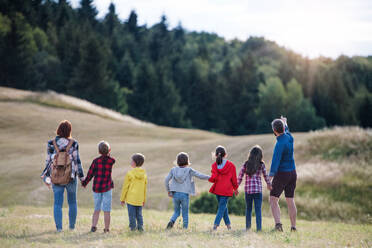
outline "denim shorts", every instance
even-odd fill
[[[100,193],[93,192],[94,201],[94,205],[95,211],[99,211],[102,210],[105,212],[109,212],[111,211],[112,199],[112,189],[106,192]]]

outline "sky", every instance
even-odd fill
[[[166,15],[170,29],[181,23],[184,28],[190,31],[203,31],[216,33],[227,40],[238,39],[243,41],[252,36],[262,36],[298,53],[311,58],[322,56],[335,58],[341,55],[356,56],[354,55],[365,56],[372,55],[372,0],[181,0],[94,0],[95,5],[99,12],[98,17],[102,18],[107,13],[109,4],[113,2],[116,7],[116,11],[122,21],[126,20],[131,10],[135,10],[138,16],[139,25],[151,26],[159,21],[162,14]],[[69,0],[73,7],[78,7],[80,0]]]

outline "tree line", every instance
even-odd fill
[[[135,117],[158,124],[176,127],[196,128],[234,135],[270,132],[270,121],[281,114],[287,116],[293,131],[306,131],[334,125],[359,125],[365,127],[372,127],[372,57],[353,57],[341,56],[336,59],[321,57],[311,60],[261,37],[251,37],[244,41],[236,40],[229,41],[212,33],[187,31],[180,24],[174,28],[169,28],[166,16],[162,16],[157,23],[150,27],[138,24],[136,11],[132,11],[126,20],[121,20],[115,10],[115,5],[111,3],[107,14],[101,19],[97,18],[97,11],[92,0],[81,0],[79,8],[73,8],[67,0],[0,0],[0,85],[38,91],[51,90],[75,96]]]

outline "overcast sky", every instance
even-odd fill
[[[150,26],[159,21],[162,14],[166,15],[171,28],[181,22],[183,27],[188,30],[214,32],[228,40],[236,38],[244,41],[250,36],[262,36],[279,44],[300,53],[305,56],[314,57],[321,55],[334,58],[342,54],[351,56],[356,55],[372,55],[372,0],[185,0],[181,1],[177,0],[94,0],[95,5],[99,11],[99,17],[103,17],[107,13],[108,7],[111,2],[115,3],[117,13],[122,20],[126,20],[131,10],[137,10],[139,25],[146,24]],[[78,7],[80,0],[69,0],[74,7]]]

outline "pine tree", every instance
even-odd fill
[[[137,21],[137,15],[135,11],[133,9],[130,13],[130,14],[126,23],[126,24],[128,28],[129,32],[136,36],[137,36],[138,32]]]
[[[244,57],[243,57],[239,66],[235,68],[231,80],[227,82],[228,84],[227,89],[229,93],[228,103],[225,112],[234,117],[229,123],[229,133],[234,134],[249,132],[255,132],[257,124],[254,111],[257,107],[259,102],[258,95],[258,88],[259,82],[258,80],[256,63],[252,55],[249,53]]]
[[[59,31],[60,27],[61,28],[68,22],[72,19],[73,15],[71,7],[67,1],[68,0],[59,0],[57,10],[56,25]]]
[[[4,48],[6,52],[1,60],[2,76],[0,77],[4,79],[3,85],[19,88],[30,89],[33,89],[32,80],[32,71],[33,57],[37,51],[37,47],[33,35],[31,26],[26,21],[23,15],[17,12],[11,22],[11,29],[5,37]]]
[[[93,0],[81,0],[80,3],[80,8],[78,9],[78,13],[80,20],[84,21],[88,21],[90,24],[95,25],[97,22],[96,17],[98,13],[98,12],[94,5],[93,4]]]
[[[120,83],[121,87],[125,87],[129,89],[131,89],[133,88],[133,84],[135,80],[136,76],[135,69],[133,62],[130,56],[129,52],[127,52],[120,63],[119,66],[117,77],[117,81]]]
[[[109,6],[109,11],[105,17],[104,20],[104,24],[106,31],[105,33],[109,36],[107,37],[112,37],[113,34],[115,29],[119,27],[120,22],[115,10],[115,6],[112,2]]]
[[[168,26],[167,21],[165,16],[163,15],[161,18],[161,22],[157,24],[154,25],[151,29],[151,35],[149,47],[151,59],[155,62],[156,62],[160,59],[164,58],[168,53],[168,46],[170,42],[170,34],[168,30]]]

